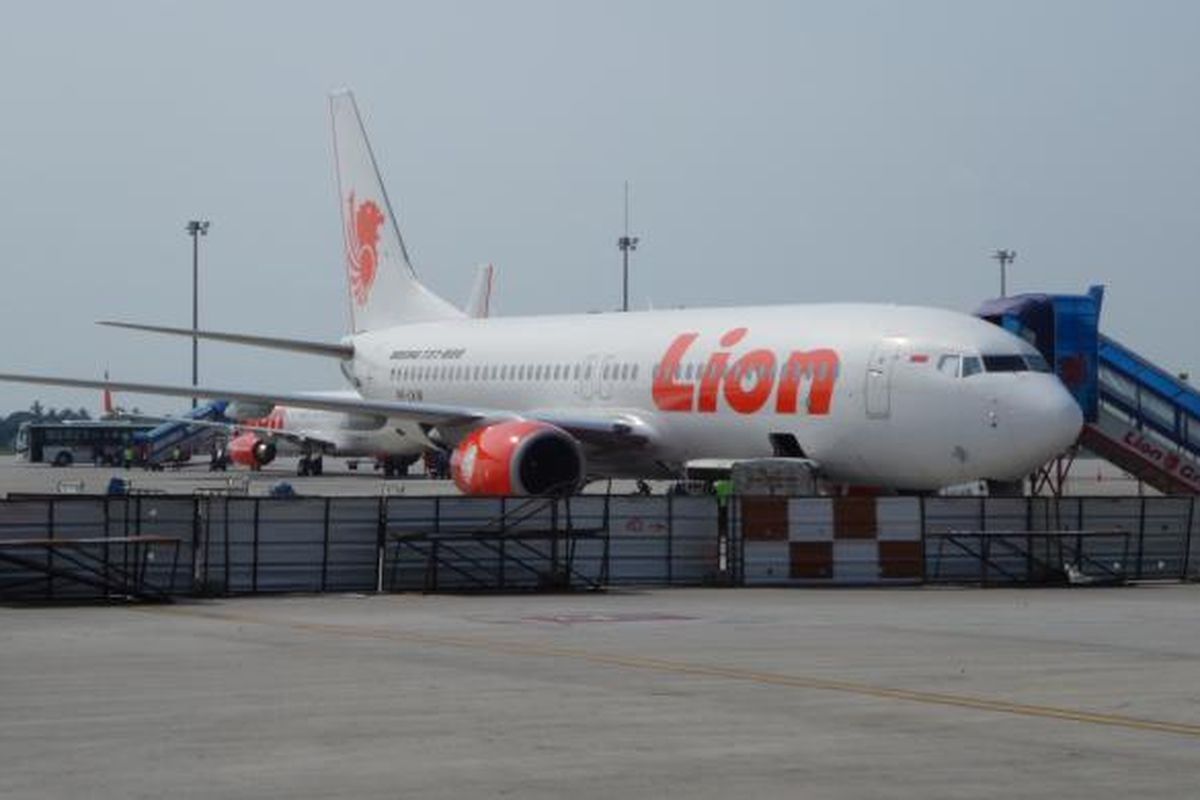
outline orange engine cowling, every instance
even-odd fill
[[[572,493],[582,486],[584,478],[584,460],[577,440],[565,431],[548,423],[523,420],[493,424],[473,431],[453,451],[450,464],[453,479],[460,490],[467,495],[535,495]]]
[[[228,444],[227,450],[229,458],[233,463],[257,469],[268,464],[275,459],[276,447],[272,442],[266,441],[253,432],[245,432],[231,439]]]

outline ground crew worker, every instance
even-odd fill
[[[132,445],[128,445],[124,448],[123,455],[123,465],[125,469],[130,469],[132,465],[134,457],[134,450]]]
[[[713,487],[718,503],[718,537],[724,537],[728,535],[729,525],[729,499],[733,492],[733,481],[727,478],[723,478],[714,482]]]

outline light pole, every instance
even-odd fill
[[[629,308],[629,251],[637,249],[639,238],[629,236],[629,184],[627,180],[624,185],[624,235],[618,239],[618,247],[622,251],[623,257],[622,311],[627,312]]]
[[[190,235],[193,241],[192,300],[192,387],[198,386],[198,314],[198,242],[200,236],[206,236],[211,223],[206,220],[190,220],[185,227],[186,232]],[[197,407],[197,397],[192,397],[192,409]]]
[[[992,254],[991,258],[1000,262],[1000,297],[1006,297],[1006,266],[1014,261],[1017,255],[1016,250],[998,249]]]

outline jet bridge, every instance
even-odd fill
[[[1085,422],[1079,444],[1166,494],[1200,494],[1200,391],[1128,347],[1100,333],[1099,320],[1104,287],[1093,286],[1086,295],[1025,294],[988,301],[975,313],[1031,342],[1043,354],[1083,409]],[[1042,477],[1057,494],[1067,469],[1060,464]]]

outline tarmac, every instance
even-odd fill
[[[201,458],[180,467],[153,471],[134,466],[129,469],[81,464],[68,467],[57,467],[42,463],[28,463],[15,456],[0,456],[0,494],[29,493],[104,494],[112,478],[118,477],[128,482],[129,488],[140,492],[186,494],[197,490],[265,495],[280,482],[289,483],[298,493],[320,495],[372,495],[413,492],[424,494],[458,493],[452,482],[430,479],[414,470],[412,478],[386,479],[367,462],[351,471],[343,460],[328,458],[324,460],[325,470],[322,476],[297,476],[297,458],[280,458],[258,472],[234,467],[224,472],[209,470],[207,458]]]
[[[431,479],[414,467],[410,477],[387,479],[368,462],[351,471],[344,460],[325,457],[323,476],[297,476],[298,459],[293,457],[280,458],[258,472],[234,467],[225,472],[209,470],[207,459],[200,458],[179,467],[153,471],[137,467],[129,469],[81,464],[68,467],[56,467],[43,463],[29,463],[11,455],[0,455],[0,497],[12,494],[105,494],[112,478],[118,477],[126,481],[129,488],[137,492],[187,494],[197,491],[265,496],[280,483],[288,483],[297,494],[319,496],[377,496],[382,494],[455,495],[459,493],[452,481]],[[636,490],[636,481],[612,481],[612,492],[631,493]],[[584,489],[586,493],[606,492],[610,482],[597,480]],[[651,481],[655,493],[667,492],[672,483],[667,481]]]
[[[671,590],[570,595],[257,597],[165,605],[0,608],[0,797],[186,798],[613,797],[996,798],[1194,798],[1200,767],[1200,587],[1165,583],[1116,589]]]

